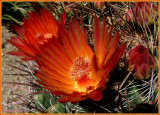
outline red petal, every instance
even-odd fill
[[[27,56],[26,56],[22,58],[21,59],[25,61],[36,60],[36,58]]]
[[[76,58],[77,57],[81,56],[88,57],[91,59],[93,56],[93,52],[89,45],[87,40],[86,35],[84,32],[83,27],[80,27],[79,23],[73,18],[72,20],[72,24],[71,22],[68,23],[69,29],[68,31],[65,27],[66,26],[62,26],[61,33],[62,39],[66,50],[68,54],[72,60]]]
[[[27,55],[20,51],[11,51],[6,54],[8,54],[18,56],[25,56]]]
[[[25,55],[34,56],[35,56],[35,53],[33,51],[33,49],[32,49],[22,40],[18,37],[11,37],[11,39],[7,40],[8,42],[15,46],[20,50],[25,53],[27,54]]]
[[[95,101],[100,101],[102,98],[102,91],[98,90],[98,91],[93,92],[90,96],[91,99]]]
[[[101,25],[100,22],[96,15],[95,15],[94,19],[93,28],[93,32],[94,46],[94,50],[97,60],[98,68],[101,68],[101,66],[104,60],[105,56],[107,52],[109,40],[108,33],[108,28],[106,26],[106,21],[104,17],[103,22]]]
[[[141,70],[138,72],[141,72],[137,74],[143,75],[142,76],[143,78],[142,79],[146,78],[148,73],[149,73],[148,68],[146,64],[147,63],[145,63],[141,65],[141,68],[138,68]]]
[[[107,66],[106,71],[107,69],[107,73],[111,73],[110,72],[118,63],[121,57],[125,50],[126,46],[126,44],[123,44],[118,50],[117,52],[110,62]]]
[[[119,33],[117,32],[114,37],[113,39],[112,37],[112,41],[110,41],[108,46],[106,50],[107,50],[104,61],[104,65],[108,65],[106,64],[110,63],[110,59],[111,61],[116,52],[118,48],[119,38]],[[112,33],[112,32],[111,31],[111,33]]]
[[[59,102],[64,103],[69,102],[76,103],[83,100],[89,98],[85,96],[86,97],[76,96],[78,95],[66,96],[64,95],[59,98]]]
[[[61,103],[65,103],[70,101],[71,99],[71,97],[69,96],[63,96],[65,95],[62,96],[57,100]]]
[[[16,32],[19,36],[23,37],[23,36],[25,32],[24,26],[13,26]]]
[[[60,23],[63,25],[65,25],[66,21],[66,12],[64,11],[62,15],[60,17]]]
[[[40,9],[42,10],[40,11],[42,16],[41,16],[44,28],[45,27],[47,31],[47,33],[50,33],[57,37],[58,29],[58,22],[55,18],[52,13],[50,13],[47,9],[43,8],[44,9]]]

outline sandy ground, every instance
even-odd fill
[[[5,74],[22,73],[20,71],[13,68],[8,65],[9,64],[19,67],[21,65],[14,60],[20,60],[20,59],[14,56],[13,56],[6,54],[6,53],[15,49],[17,48],[13,47],[10,43],[9,44],[6,40],[10,38],[12,36],[16,36],[10,32],[9,31],[6,27],[2,26],[2,55],[1,53],[2,59],[2,82],[19,82],[24,82],[25,78],[22,77],[17,75],[5,75]],[[19,103],[21,102],[21,99],[16,97],[18,96],[14,94],[20,94],[20,95],[25,93],[26,91],[24,86],[15,85],[9,84],[5,84],[3,83],[2,86],[2,112],[5,113],[20,113],[25,112],[23,108]]]

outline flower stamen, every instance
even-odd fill
[[[91,78],[92,74],[91,67],[91,62],[89,58],[87,57],[76,57],[76,59],[75,59],[73,64],[70,68],[69,75],[70,75],[72,79],[77,80],[75,81],[82,79],[84,77]]]

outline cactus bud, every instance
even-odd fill
[[[149,50],[142,45],[139,45],[135,47],[129,52],[128,56],[127,60],[128,58],[129,66],[129,71],[133,71],[134,75],[135,78],[140,79],[140,80],[149,78],[149,75],[154,68],[155,66],[155,61],[153,57],[150,53]]]
[[[130,22],[133,20],[134,22],[134,18],[133,13],[131,9],[128,9],[128,12],[126,14],[126,19],[129,23]]]
[[[155,5],[151,2],[138,2],[135,4],[135,8],[134,11],[137,19],[140,24],[144,23],[143,22],[143,20],[148,24],[150,25],[151,24],[154,22],[154,18],[158,15],[158,9],[156,5]],[[128,22],[129,21],[130,22],[131,20],[135,21],[134,18],[133,13],[131,9],[130,8],[126,14],[126,18]]]
[[[137,18],[138,16],[138,20],[141,24],[143,20],[142,19],[143,16],[144,21],[149,24],[152,24],[154,21],[155,16],[158,14],[158,10],[156,6],[151,2],[137,2],[136,5],[136,9],[135,10]],[[141,11],[142,13],[142,18],[141,15]]]
[[[104,10],[105,8],[105,3],[103,2],[94,2],[95,9],[96,8],[99,10]]]

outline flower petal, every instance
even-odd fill
[[[110,62],[107,66],[106,69],[108,74],[109,73],[110,73],[112,69],[116,66],[121,58],[121,57],[125,50],[126,46],[126,44],[123,44],[118,50]]]
[[[68,27],[69,25],[69,30],[68,30],[64,27],[62,27],[61,35],[62,37],[63,43],[67,52],[71,59],[75,59],[77,57],[81,56],[85,57],[89,57],[91,60],[93,56],[93,52],[92,50],[88,44],[87,37],[86,39],[86,34],[85,34],[82,26],[81,28],[77,21],[73,18],[72,21],[72,23],[69,22]]]
[[[95,101],[100,101],[102,98],[102,91],[98,90],[98,91],[93,92],[90,96],[91,99]]]
[[[32,49],[28,47],[26,43],[18,37],[11,37],[11,39],[7,40],[8,42],[15,46],[20,50],[28,55],[32,57],[33,55],[34,57],[34,53]]]

